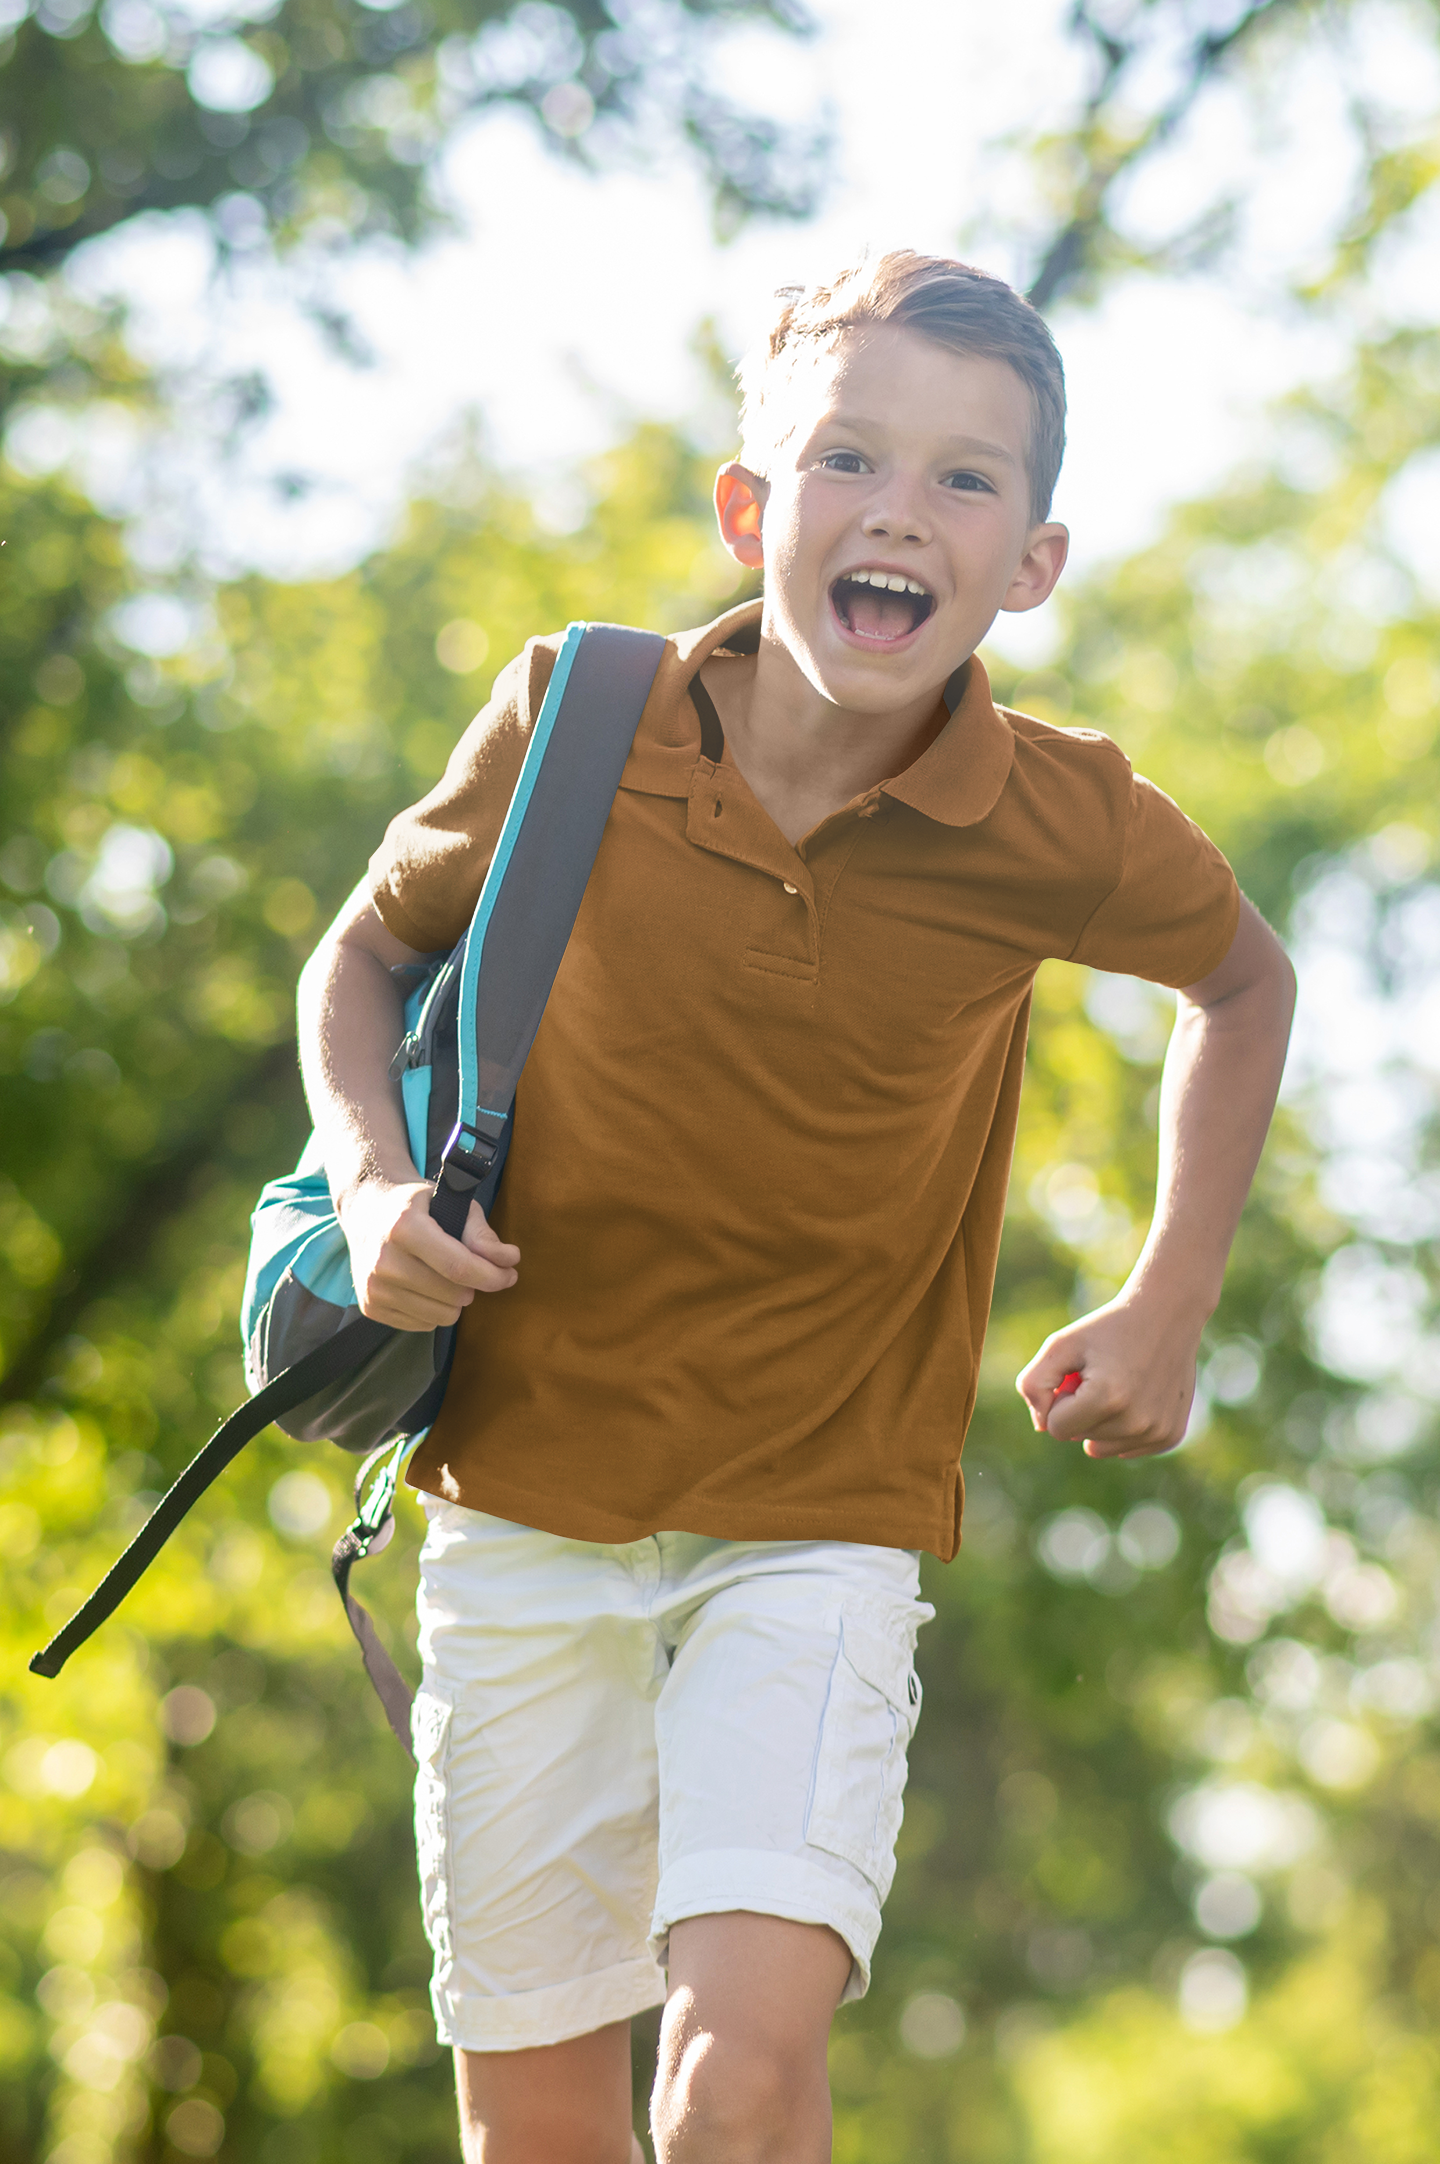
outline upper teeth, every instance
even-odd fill
[[[924,597],[929,591],[918,582],[895,573],[861,569],[845,574],[849,582],[888,590],[894,592],[907,592]]]

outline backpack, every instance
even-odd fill
[[[509,1145],[516,1088],[572,930],[628,752],[664,650],[659,635],[577,621],[565,635],[469,929],[455,949],[397,973],[406,981],[405,1033],[390,1070],[400,1082],[412,1158],[433,1186],[431,1215],[458,1238],[473,1200],[490,1209]],[[354,1563],[385,1548],[393,1531],[393,1499],[403,1462],[440,1410],[453,1352],[455,1328],[406,1332],[362,1316],[316,1136],[312,1135],[293,1173],[267,1184],[256,1207],[242,1313],[250,1401],[227,1419],[174,1482],[96,1590],[28,1667],[51,1678],[121,1602],[195,1503],[248,1442],[273,1421],[299,1440],[330,1439],[365,1458],[355,1480],[356,1516],[334,1548],[331,1570],[371,1680],[400,1743],[409,1751],[410,1692],[348,1585]]]

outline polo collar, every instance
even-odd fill
[[[939,823],[959,828],[980,822],[994,809],[1008,780],[1014,759],[1015,741],[1013,730],[993,702],[987,674],[978,656],[972,656],[948,681],[944,694],[951,718],[924,752],[899,775],[881,784],[883,794]]]
[[[973,655],[944,687],[950,718],[929,747],[901,774],[880,784],[883,794],[937,822],[958,828],[979,822],[992,811],[1008,779],[1014,755],[1014,733],[994,705],[984,665]],[[756,651],[763,604],[756,599],[731,610],[709,624],[669,637],[624,770],[621,786],[643,794],[687,798],[701,753],[699,716],[689,693],[690,683],[711,655]]]
[[[758,599],[729,611],[708,625],[669,636],[622,775],[621,787],[644,794],[688,799],[696,763],[701,755],[699,714],[689,694],[689,687],[707,658],[727,650],[754,652],[763,605]]]

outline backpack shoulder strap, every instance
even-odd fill
[[[458,995],[459,1119],[444,1154],[434,1213],[449,1231],[449,1215],[463,1223],[470,1197],[494,1166],[517,1086],[575,922],[619,781],[666,644],[660,636],[619,626],[574,623],[565,636],[465,944]]]

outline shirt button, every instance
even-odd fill
[[[798,892],[798,888],[793,884],[787,881],[783,883],[784,887],[784,892],[788,895],[795,896]]]

